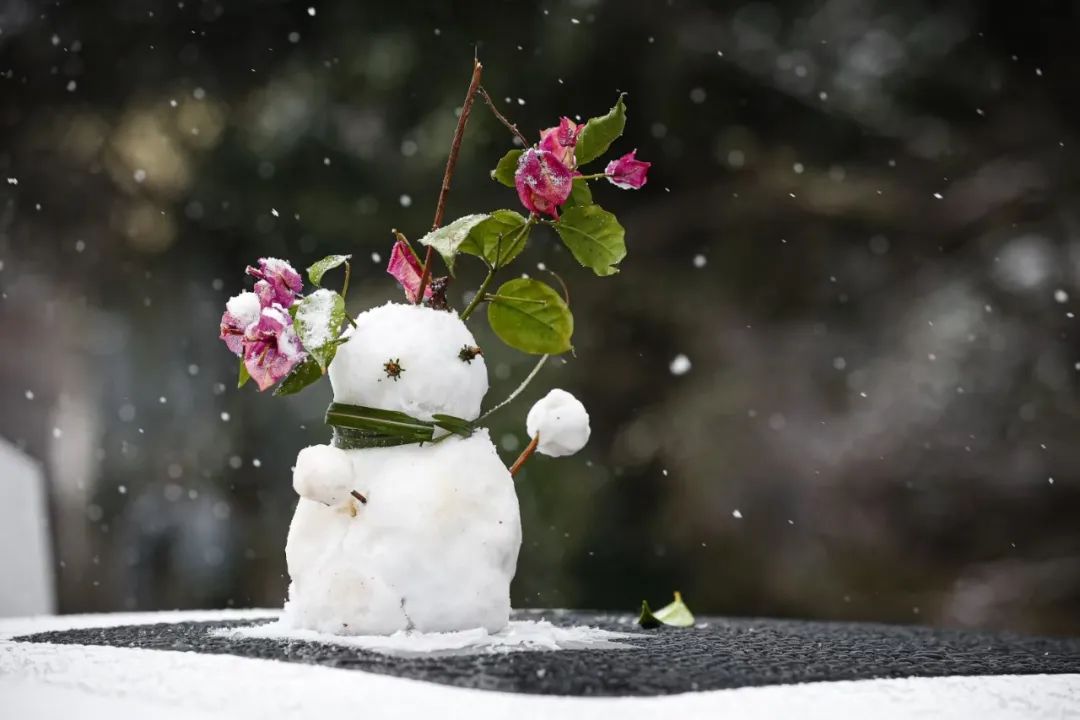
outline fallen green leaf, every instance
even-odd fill
[[[658,628],[661,624],[678,627],[692,627],[695,622],[694,616],[684,602],[679,591],[675,591],[673,602],[654,612],[650,608],[647,602],[643,600],[638,623],[642,628]]]

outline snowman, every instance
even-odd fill
[[[383,635],[400,631],[447,632],[481,627],[492,634],[508,626],[511,588],[521,541],[521,522],[513,478],[498,455],[486,429],[478,428],[469,436],[436,437],[437,442],[348,449],[331,444],[307,447],[298,454],[292,485],[300,497],[289,531],[286,554],[291,583],[282,621],[288,627],[339,635]],[[470,421],[478,419],[488,386],[486,365],[472,334],[454,312],[422,306],[390,303],[362,313],[328,369],[335,402],[400,412],[426,422],[444,414]],[[588,416],[578,400],[558,389],[536,404],[528,415],[529,447],[548,455],[566,455],[578,451],[589,438]]]

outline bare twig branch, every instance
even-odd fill
[[[439,228],[442,224],[446,202],[460,150],[463,135],[480,81],[482,73],[482,65],[475,57],[471,79],[454,134],[435,211],[432,230]],[[433,258],[433,247],[429,245],[426,252],[416,302],[421,304],[430,277]]]
[[[521,143],[523,147],[528,147],[529,143],[519,130],[516,125],[510,122],[496,107],[492,99],[484,88],[480,87],[478,92],[487,104],[497,119],[506,127],[510,130]]]

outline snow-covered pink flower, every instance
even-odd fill
[[[575,149],[578,138],[584,126],[577,124],[567,117],[561,117],[559,125],[540,131],[541,139],[538,145],[539,149],[552,153],[566,168],[572,171],[576,166]]]
[[[534,148],[527,148],[521,155],[515,175],[515,186],[522,204],[533,213],[549,215],[554,218],[558,219],[558,208],[566,202],[571,192],[573,177],[572,172],[551,152]]]
[[[232,353],[237,356],[242,356],[244,335],[248,326],[257,321],[262,309],[259,297],[254,293],[247,290],[233,297],[228,301],[220,323],[220,337]]]
[[[243,358],[246,369],[261,391],[266,390],[287,376],[297,364],[305,359],[306,355],[293,326],[293,321],[287,310],[280,305],[276,304],[269,307],[262,308],[257,320],[246,327],[243,338]]]
[[[398,282],[404,291],[408,302],[416,304],[423,267],[412,249],[406,241],[400,239],[395,242],[391,252],[387,268],[387,272]],[[432,297],[432,283],[429,281],[424,293],[425,300]]]
[[[254,289],[265,307],[276,303],[287,309],[292,306],[302,289],[302,279],[300,275],[287,261],[276,258],[259,258],[257,267],[247,266],[246,273],[258,279]]]
[[[622,189],[640,189],[647,181],[646,174],[652,163],[636,160],[636,149],[631,152],[610,162],[605,169],[605,174],[609,182]]]

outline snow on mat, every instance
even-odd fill
[[[377,640],[383,651],[358,646],[336,637],[332,643],[293,637],[251,637],[267,629],[220,635],[219,630],[255,624],[241,615],[215,622],[198,621],[47,632],[25,638],[37,643],[97,645],[154,650],[179,650],[282,661],[295,665],[318,665],[469,688],[541,695],[648,696],[755,686],[866,679],[974,675],[1025,675],[1080,672],[1080,638],[1047,638],[942,630],[922,627],[745,619],[705,618],[694,628],[637,629],[631,616],[564,611],[518,611],[515,620],[532,622],[533,639],[548,632],[541,619],[560,629],[587,626],[628,635],[612,641],[634,649],[591,646],[573,650],[512,652],[472,645],[479,637],[449,636]],[[436,652],[419,652],[421,641]]]

